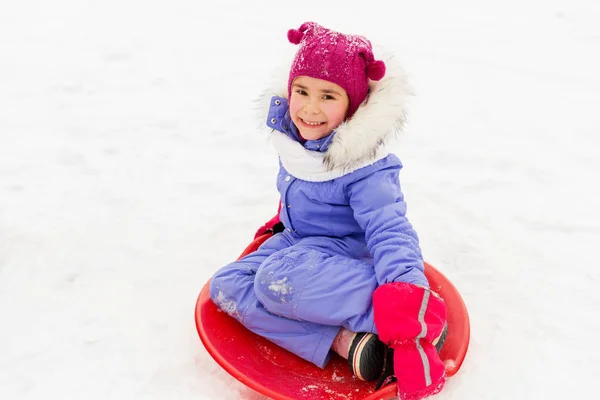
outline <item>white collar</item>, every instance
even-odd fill
[[[348,174],[358,169],[372,164],[386,157],[389,153],[384,145],[380,145],[373,157],[349,167],[340,166],[328,169],[325,161],[326,153],[308,150],[303,147],[299,142],[293,140],[283,133],[278,131],[273,131],[272,136],[272,142],[279,155],[282,165],[291,175],[302,180],[314,182],[322,182],[331,180]]]

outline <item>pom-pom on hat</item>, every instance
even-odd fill
[[[291,43],[300,45],[291,67],[288,83],[288,96],[291,96],[291,89],[294,79],[299,76],[305,76],[329,81],[338,85],[347,92],[349,99],[349,108],[346,118],[350,118],[366,98],[369,90],[369,79],[377,81],[385,77],[386,67],[382,60],[375,60],[371,43],[365,37],[354,35],[348,35],[327,29],[314,22],[306,22],[297,29],[289,29],[288,34],[288,39]]]

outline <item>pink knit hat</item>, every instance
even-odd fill
[[[369,87],[369,79],[377,81],[384,77],[386,70],[384,62],[380,60],[375,61],[371,44],[365,37],[353,35],[347,35],[327,29],[313,22],[306,22],[297,29],[289,29],[288,38],[291,43],[301,45],[295,57],[291,67],[288,84],[288,96],[291,96],[291,87],[295,78],[299,76],[306,76],[329,81],[338,85],[346,91],[349,97],[349,107],[347,118],[352,116],[367,96]]]

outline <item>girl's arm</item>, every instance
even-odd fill
[[[400,186],[398,178],[400,167],[394,166],[378,171],[348,185],[347,192],[349,203],[353,210],[355,219],[365,232],[367,246],[374,259],[375,271],[379,285],[390,282],[402,282],[430,287],[424,273],[424,266],[418,236],[406,216],[406,205]]]

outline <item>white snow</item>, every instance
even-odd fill
[[[220,289],[217,294],[216,298],[214,298],[214,302],[220,310],[224,311],[231,316],[237,318],[239,317],[239,313],[237,309],[237,304],[234,299],[228,298]]]
[[[290,282],[286,281],[289,279],[285,276],[284,278],[277,280],[272,281],[269,285],[268,288],[273,294],[279,296],[282,303],[287,303],[289,295],[293,294],[293,288]]]
[[[254,120],[254,102],[274,68],[297,48],[287,42],[286,31],[310,19],[337,30],[361,35],[399,54],[415,91],[407,128],[396,149],[405,166],[401,178],[411,220],[419,233],[425,258],[447,275],[460,290],[472,316],[472,342],[461,372],[450,380],[438,399],[595,399],[600,368],[600,271],[597,252],[600,246],[600,74],[600,6],[597,0],[398,2],[393,10],[374,2],[304,2],[77,0],[29,1],[4,1],[0,6],[0,399],[260,399],[223,372],[205,351],[194,328],[193,311],[198,291],[216,269],[236,258],[250,241],[255,229],[273,215],[277,207],[275,153]]]

